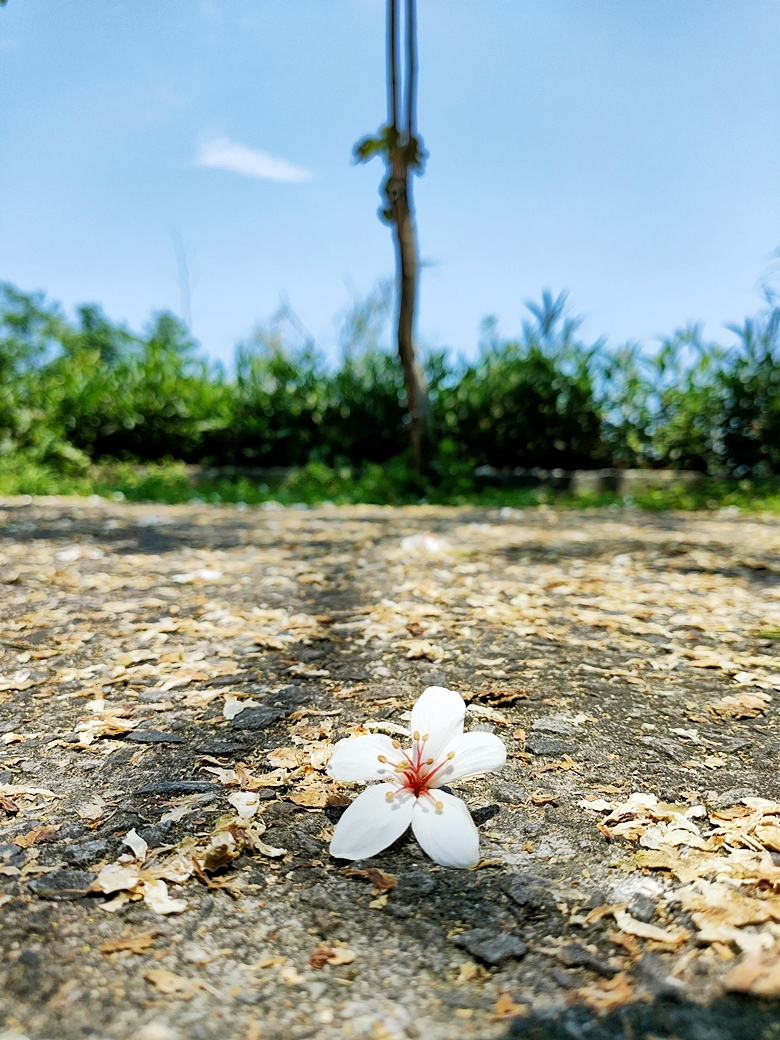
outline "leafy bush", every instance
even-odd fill
[[[112,322],[96,305],[82,306],[72,321],[40,293],[26,294],[9,285],[0,285],[0,458],[20,459],[31,474],[37,465],[76,478],[96,459],[150,462],[165,459],[245,467],[304,467],[306,487],[341,487],[333,473],[348,472],[352,496],[379,495],[391,471],[402,495],[468,496],[473,467],[568,469],[610,466],[677,467],[717,475],[758,478],[780,472],[780,304],[770,295],[761,313],[734,328],[738,342],[730,350],[703,340],[698,325],[676,332],[654,354],[631,344],[609,352],[602,341],[587,345],[578,338],[578,322],[565,315],[565,297],[544,294],[540,305],[529,304],[530,317],[517,340],[500,340],[494,320],[485,323],[477,360],[450,364],[445,353],[428,353],[424,360],[438,445],[425,482],[409,476],[402,458],[407,446],[404,386],[401,369],[384,340],[391,309],[391,284],[383,283],[367,300],[356,302],[343,323],[340,364],[329,366],[286,307],[238,349],[234,376],[200,358],[188,330],[170,313],[157,314],[141,335]]]
[[[579,322],[564,317],[565,294],[555,299],[545,292],[541,306],[529,305],[534,321],[525,323],[520,341],[499,342],[493,322],[485,322],[479,359],[473,364],[463,364],[447,388],[440,392],[436,406],[439,425],[465,453],[481,463],[501,467],[534,467],[571,469],[605,464],[607,460],[601,441],[601,414],[594,387],[593,359],[602,344],[586,347],[574,338]]]

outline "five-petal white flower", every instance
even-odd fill
[[[354,860],[370,858],[391,844],[411,826],[420,845],[431,858],[442,865],[463,868],[474,866],[479,860],[479,835],[467,807],[460,799],[440,789],[446,783],[498,769],[506,762],[506,749],[501,739],[490,733],[475,731],[463,733],[465,705],[459,693],[440,687],[427,687],[414,706],[411,718],[412,748],[404,752],[399,742],[379,733],[346,740],[338,745],[328,765],[328,774],[338,781],[385,781],[364,790],[339,819],[329,848],[333,857]]]

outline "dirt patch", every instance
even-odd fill
[[[764,1029],[762,998],[775,997],[779,819],[777,696],[780,689],[780,523],[774,518],[504,510],[492,513],[427,507],[294,510],[130,506],[77,499],[0,502],[0,1026],[33,1037],[187,1038],[428,1037],[691,1035],[687,1022],[715,1022],[713,1036],[745,1035],[741,1006]],[[358,788],[331,781],[324,770],[335,741],[374,728],[398,734],[415,699],[427,685],[449,685],[468,702],[467,725],[494,728],[509,748],[504,774],[457,784],[483,835],[481,868],[464,872],[437,867],[408,835],[370,863],[345,865],[327,854],[331,829]],[[730,907],[713,937],[712,905]]]

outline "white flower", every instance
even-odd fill
[[[372,857],[400,837],[410,825],[421,847],[435,861],[446,866],[468,868],[479,861],[479,834],[464,802],[440,789],[446,783],[501,768],[507,759],[504,744],[496,735],[483,732],[462,732],[466,706],[458,693],[441,687],[430,687],[423,692],[411,712],[411,750],[403,751],[399,742],[379,733],[359,737],[339,743],[327,768],[329,775],[338,781],[385,781],[365,789],[340,818],[329,849],[334,857],[355,860]]]

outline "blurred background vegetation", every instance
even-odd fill
[[[771,490],[780,471],[780,302],[769,293],[760,312],[732,330],[737,339],[730,349],[705,341],[696,325],[674,333],[653,352],[631,344],[615,349],[580,339],[578,322],[566,315],[565,296],[543,295],[515,340],[500,338],[494,320],[485,321],[476,360],[454,360],[435,350],[424,355],[438,445],[428,473],[416,477],[407,462],[406,398],[401,370],[383,337],[391,305],[391,285],[385,282],[367,299],[356,303],[343,322],[339,363],[329,365],[286,307],[237,349],[233,372],[203,359],[185,326],[170,313],[156,314],[141,335],[111,321],[98,306],[84,305],[72,319],[41,293],[26,293],[8,284],[0,285],[0,493],[98,492],[177,501],[193,498],[193,475],[185,464],[201,464],[196,495],[223,501],[419,501],[467,501],[475,495],[520,504],[545,497],[544,490],[481,488],[480,474],[536,469],[673,468],[707,475],[695,490],[678,490],[679,505],[742,500],[749,491]]]

